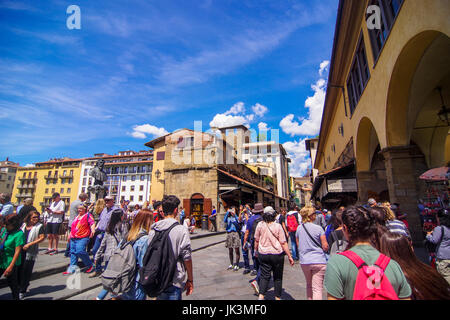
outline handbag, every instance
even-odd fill
[[[322,248],[322,247],[311,235],[307,229],[305,225],[306,224],[302,224],[302,225],[304,228],[307,234],[312,241],[320,248]]]

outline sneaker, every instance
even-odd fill
[[[254,271],[251,271],[251,276],[256,276],[257,275],[257,271],[256,270],[252,270]]]
[[[95,270],[94,267],[95,266],[91,266],[90,268],[85,271],[85,273],[91,273]]]
[[[63,271],[63,275],[70,275],[74,273],[74,272],[65,271],[64,273]]]
[[[235,267],[232,265],[231,265],[227,268],[227,270],[231,270]]]
[[[89,278],[93,278],[97,277],[101,275],[101,272],[96,271],[94,272],[90,275],[89,274]]]
[[[256,280],[255,280],[251,282],[251,286],[252,286],[256,294],[259,295],[259,286]]]
[[[54,250],[48,254],[52,256],[53,255],[54,255],[58,254],[58,250]]]
[[[233,269],[233,271],[237,271],[235,272],[239,271],[239,266],[237,265],[235,265]]]
[[[19,293],[19,300],[24,300],[25,294],[26,293]]]
[[[55,250],[52,249],[48,249],[43,253],[45,254],[49,254]]]
[[[251,273],[251,270],[247,269],[245,269],[243,273],[245,275]]]

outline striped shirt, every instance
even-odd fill
[[[399,233],[403,235],[408,238],[410,238],[410,234],[409,231],[404,223],[398,220],[388,220],[390,221],[386,221],[386,226],[390,232],[395,233]]]

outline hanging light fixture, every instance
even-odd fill
[[[438,114],[439,119],[444,122],[446,122],[449,127],[450,125],[450,109],[445,106],[445,104],[442,93],[442,89],[443,88],[439,87],[436,89],[439,91],[442,103],[442,108],[440,112]]]

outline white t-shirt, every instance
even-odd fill
[[[62,223],[64,218],[64,213],[62,214],[58,214],[50,213],[47,220],[47,223]],[[64,212],[65,210],[65,205],[64,201],[60,200],[58,203],[52,202],[50,206],[50,209],[55,212],[62,211]]]

